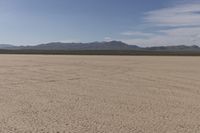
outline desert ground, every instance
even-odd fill
[[[200,57],[153,56],[81,56],[59,55],[0,55],[0,133],[200,133]]]

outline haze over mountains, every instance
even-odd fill
[[[8,44],[0,44],[0,49],[6,49],[13,48],[15,46]]]
[[[157,51],[200,51],[200,47],[195,45],[189,46],[182,45],[174,46],[167,46],[149,47],[145,47],[145,48],[137,46],[138,45],[129,45],[123,42],[119,41],[112,41],[108,42],[100,42],[82,43],[69,43],[55,42],[43,44],[41,44],[33,46],[17,46],[6,44],[0,44],[0,49],[17,50],[140,50]]]

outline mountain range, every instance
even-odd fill
[[[100,42],[82,43],[70,43],[54,42],[32,46],[17,46],[6,44],[0,44],[0,49],[5,50],[64,50],[69,51],[76,50],[74,51],[85,50],[125,50],[150,51],[200,51],[200,47],[196,45],[189,46],[183,45],[174,46],[170,46],[144,47],[140,47],[136,45],[129,45],[123,42],[119,41],[110,41],[108,42]]]

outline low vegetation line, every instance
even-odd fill
[[[130,55],[141,56],[145,55],[156,56],[200,56],[200,51],[165,51],[145,51],[127,50],[81,50],[77,51],[61,50],[0,50],[0,54],[37,54],[54,55]]]

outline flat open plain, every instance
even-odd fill
[[[0,133],[64,133],[158,133],[200,133],[200,57],[189,57],[135,56],[77,56],[55,55],[0,55]]]

